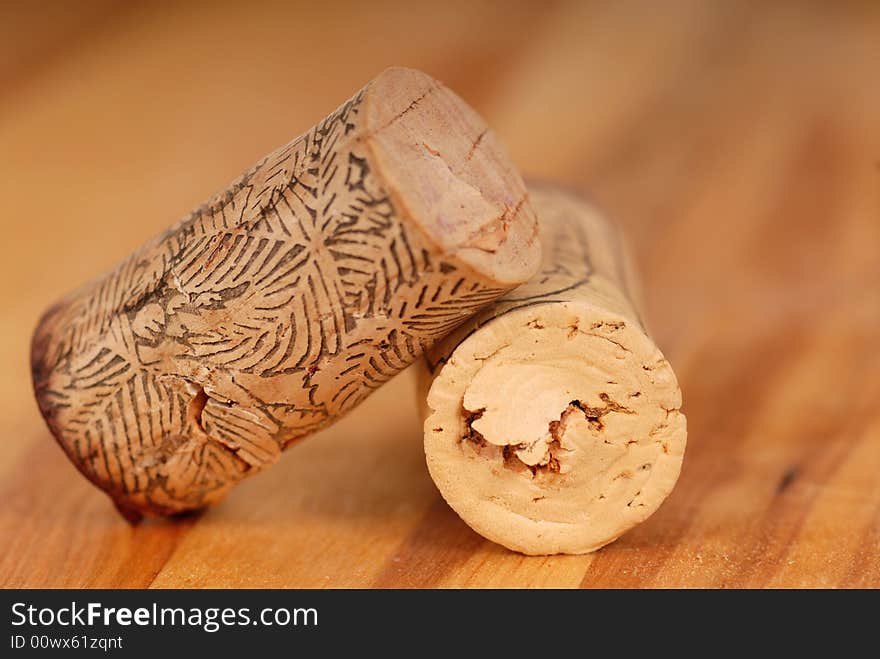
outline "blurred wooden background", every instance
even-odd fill
[[[404,2],[166,3],[100,2],[4,2],[0,8],[0,234],[8,251],[0,267],[0,430],[0,585],[29,587],[322,586],[880,586],[880,2],[537,2]],[[589,557],[525,558],[481,540],[443,504],[425,469],[410,373],[400,377],[338,425],[294,447],[275,468],[242,484],[223,504],[196,518],[129,527],[68,462],[45,429],[29,390],[28,340],[39,313],[63,292],[108,267],[222,186],[259,157],[306,129],[379,71],[392,63],[421,68],[445,82],[483,113],[526,174],[562,180],[588,193],[622,224],[637,250],[654,334],[679,373],[691,435],[679,487],[654,517],[614,544]]]

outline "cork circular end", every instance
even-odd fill
[[[429,414],[424,425],[425,449],[430,473],[447,502],[476,532],[511,549],[528,554],[587,553],[609,543],[653,513],[672,490],[679,473],[685,446],[686,431],[679,388],[670,366],[643,331],[625,319],[587,305],[566,303],[519,310],[490,322],[457,348],[433,382],[428,399]]]
[[[371,84],[366,91],[364,132],[361,137],[369,147],[399,211],[409,216],[443,256],[465,263],[479,274],[506,287],[525,282],[536,270],[541,260],[536,217],[531,207],[524,184],[501,143],[479,115],[454,93],[426,74],[406,68],[391,68],[382,73]]]

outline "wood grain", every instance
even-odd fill
[[[880,93],[880,8],[874,3],[726,3],[633,1],[596,4],[572,2],[420,4],[418,11],[402,11],[399,2],[378,3],[368,17],[344,4],[239,6],[139,5],[124,12],[100,9],[75,25],[76,38],[55,40],[60,28],[27,22],[33,41],[66,49],[64,57],[38,49],[43,64],[5,72],[0,109],[0,192],[8,251],[0,279],[3,437],[0,447],[0,583],[7,586],[470,586],[661,587],[665,586],[880,587],[880,253]],[[29,390],[28,339],[41,309],[76,282],[107,268],[278,143],[311,125],[359,84],[392,63],[420,67],[458,91],[489,120],[528,176],[562,179],[592,196],[627,231],[643,276],[649,327],[678,374],[689,424],[689,449],[676,490],[651,519],[593,556],[527,558],[481,540],[443,504],[425,469],[412,375],[405,372],[335,427],[294,448],[274,469],[245,482],[218,508],[180,522],[127,526],[69,464],[45,430]],[[286,38],[293,24],[310,28]],[[358,44],[356,55],[335,45]]]

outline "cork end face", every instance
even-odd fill
[[[426,74],[407,68],[391,68],[379,75],[366,92],[364,131],[361,138],[370,149],[400,213],[410,216],[440,253],[457,259],[502,287],[516,286],[535,274],[540,262],[537,218],[533,210],[524,184],[500,141],[476,112],[450,90]]]
[[[425,448],[430,474],[448,503],[473,528],[482,535],[509,548],[527,554],[586,553],[604,546],[650,516],[670,493],[678,477],[686,443],[686,420],[680,411],[681,395],[671,367],[648,338],[625,319],[585,305],[542,305],[509,314],[489,324],[460,345],[433,383],[427,402],[431,411],[425,422]]]

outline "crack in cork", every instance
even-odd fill
[[[381,126],[371,131],[365,132],[359,139],[367,139],[385,130],[401,119],[408,113],[413,110],[428,96],[439,89],[441,86],[436,84],[431,86],[423,93],[415,99],[406,107],[387,122]]]
[[[547,449],[544,457],[538,464],[530,465],[517,456],[518,451],[530,449],[538,442],[546,440],[539,439],[532,443],[504,444],[501,448],[501,454],[504,466],[515,471],[529,471],[533,478],[539,473],[561,474],[562,470],[561,453],[571,451],[563,446],[563,438],[569,417],[576,413],[582,413],[590,426],[597,432],[602,432],[606,428],[602,418],[610,413],[637,414],[637,412],[618,403],[603,391],[598,396],[605,406],[600,407],[592,407],[578,400],[573,400],[561,413],[559,419],[550,422],[548,428],[550,440],[546,442]],[[473,423],[482,417],[487,408],[471,411],[462,407],[465,425],[461,440],[473,446],[478,453],[489,444],[484,435],[473,427]]]
[[[468,153],[465,159],[466,161],[470,161],[472,159],[483,140],[489,131],[488,132],[488,127],[481,132],[475,140]]]
[[[495,238],[495,242],[499,245],[503,244],[506,240],[510,225],[528,199],[528,195],[524,194],[517,202],[514,206],[505,205],[504,209],[499,216],[491,221],[484,224],[478,229],[467,236],[460,247],[475,249],[488,253],[493,254],[497,252],[497,248],[490,248],[475,243],[483,239],[492,234],[500,233],[500,238]]]

